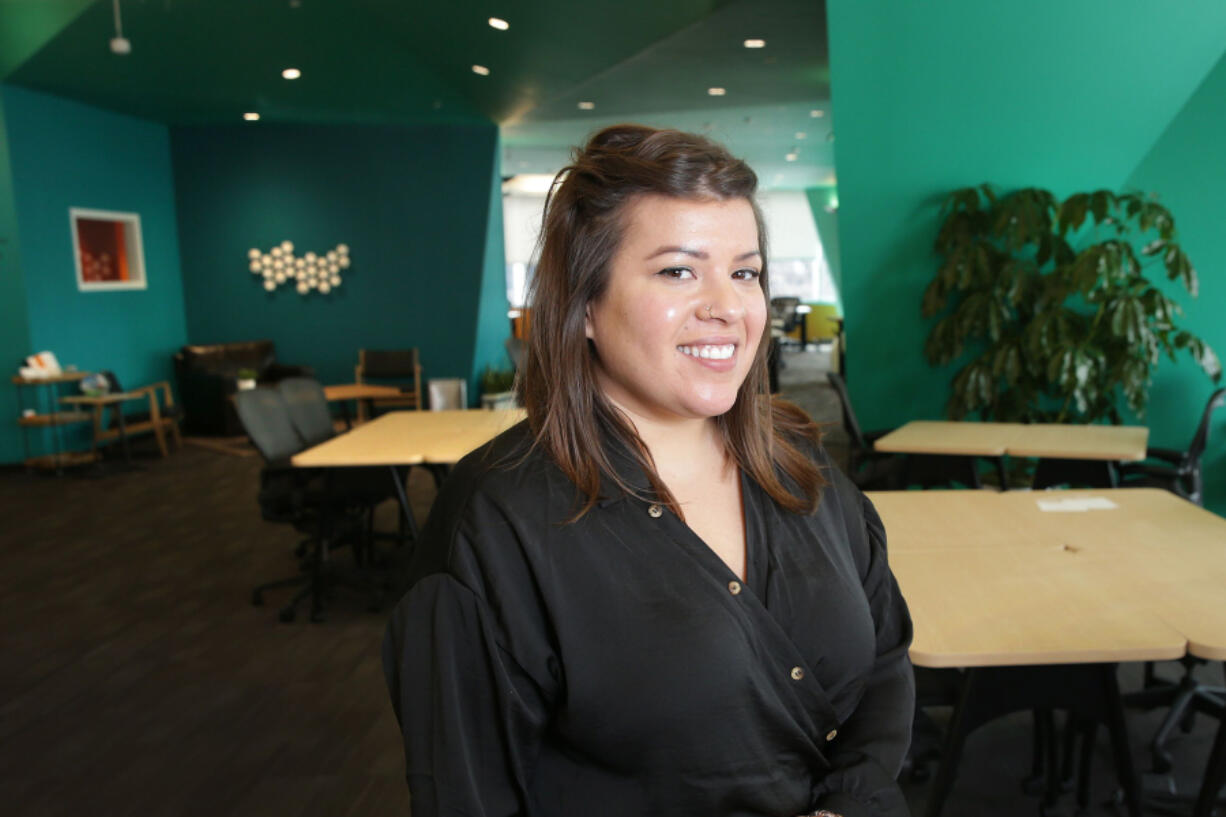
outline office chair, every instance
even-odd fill
[[[1221,719],[1210,754],[1199,793],[1191,817],[1211,817],[1218,793],[1226,784],[1226,715],[1218,715]]]
[[[1183,451],[1154,447],[1147,448],[1145,461],[1137,463],[1125,463],[1120,466],[1120,482],[1125,487],[1159,487],[1170,491],[1198,505],[1203,507],[1203,484],[1201,459],[1208,442],[1212,415],[1217,409],[1226,404],[1226,388],[1219,388],[1210,395],[1202,414],[1199,424],[1187,449]],[[1147,462],[1156,459],[1159,463]]]
[[[844,427],[850,439],[852,451],[850,473],[853,482],[863,490],[897,490],[912,486],[928,488],[964,487],[978,489],[982,487],[977,468],[975,457],[946,455],[903,455],[877,451],[872,444],[891,430],[862,432],[851,403],[845,382],[840,374],[828,371],[827,378],[840,399]]]
[[[349,467],[333,469],[326,475],[329,494],[333,502],[343,505],[349,513],[364,515],[364,525],[359,538],[353,542],[355,558],[360,565],[372,566],[378,561],[374,546],[375,539],[389,539],[401,547],[410,537],[405,529],[403,515],[398,515],[400,526],[397,534],[382,534],[374,530],[374,509],[383,501],[394,498],[394,485],[384,466],[369,467]],[[303,377],[282,379],[277,385],[277,389],[286,403],[292,424],[308,448],[337,436],[323,388],[319,382],[313,379]]]
[[[1207,662],[1189,655],[1179,659],[1184,675],[1177,681],[1170,681],[1156,675],[1154,662],[1146,662],[1142,689],[1125,697],[1126,703],[1145,709],[1169,706],[1169,711],[1153,737],[1150,745],[1155,773],[1165,773],[1171,769],[1173,759],[1166,745],[1177,726],[1186,732],[1190,731],[1195,715],[1199,712],[1219,713],[1226,699],[1226,688],[1203,685],[1193,675],[1195,668]],[[1147,460],[1159,460],[1166,464],[1145,462],[1124,464],[1120,467],[1121,485],[1125,487],[1160,487],[1203,507],[1203,485],[1201,457],[1208,443],[1212,413],[1226,403],[1226,388],[1218,388],[1209,397],[1189,447],[1184,451],[1152,447],[1147,449]]]
[[[333,586],[345,582],[328,571],[332,547],[349,542],[363,542],[367,529],[352,513],[367,497],[337,490],[319,470],[294,468],[290,463],[291,456],[308,447],[292,422],[289,406],[277,388],[261,387],[235,393],[235,407],[240,421],[265,461],[260,477],[258,500],[262,517],[267,521],[290,525],[308,537],[299,544],[297,551],[303,563],[299,573],[291,577],[261,584],[252,591],[252,604],[262,605],[265,591],[278,588],[305,585],[279,613],[283,622],[293,621],[300,602],[310,598],[312,621],[322,620],[324,597]],[[371,589],[368,581],[359,584],[362,589]]]

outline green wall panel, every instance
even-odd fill
[[[1226,233],[1221,225],[1226,208],[1226,153],[1222,148],[1222,134],[1226,132],[1226,56],[1220,61],[1128,179],[1128,186],[1157,192],[1175,217],[1182,244],[1199,271],[1201,293],[1197,299],[1192,299],[1178,286],[1168,286],[1168,293],[1182,305],[1186,314],[1181,324],[1207,341],[1221,356],[1226,357]],[[1187,447],[1207,398],[1214,387],[1192,361],[1181,357],[1176,365],[1164,360],[1153,383],[1147,421],[1153,430],[1153,444],[1182,449]],[[1210,446],[1204,459],[1207,505],[1220,514],[1226,514],[1226,411],[1219,411],[1211,426]]]
[[[323,383],[352,382],[359,348],[420,348],[424,377],[470,377],[474,361],[474,330],[483,271],[496,128],[492,124],[423,126],[300,126],[260,124],[172,129],[188,334],[194,344],[269,338],[275,341],[281,362],[313,366]],[[269,294],[248,270],[248,248],[269,249],[284,240],[293,241],[297,256],[348,243],[352,260],[340,288],[328,294],[300,295],[287,284]]]
[[[3,91],[0,85],[0,358],[7,363],[0,371],[0,462],[13,462],[22,459],[21,431],[12,420],[19,412],[18,396],[9,376],[16,373],[17,363],[30,353],[27,303],[19,247],[16,203],[14,195]]]
[[[14,195],[17,211],[29,329],[28,345],[33,351],[52,350],[63,365],[74,364],[84,370],[112,369],[126,386],[172,379],[171,355],[186,339],[168,133],[165,126],[6,85],[2,90],[8,130]],[[70,206],[139,214],[148,288],[113,292],[80,292],[77,286],[69,218]]]
[[[987,4],[970,0],[909,4],[878,0],[832,0],[828,3],[834,126],[837,139],[840,249],[848,341],[848,382],[863,426],[884,427],[912,419],[941,417],[953,370],[930,369],[921,353],[929,326],[920,316],[919,301],[936,264],[931,250],[942,195],[951,188],[988,181],[1011,187],[1038,185],[1063,195],[1086,188],[1120,188],[1220,57],[1226,40],[1226,4],[1205,0],[1159,5],[1141,1],[1072,3],[1044,0],[1022,4]]]
[[[502,206],[500,157],[502,146],[495,144],[489,189],[481,286],[475,324],[475,339],[469,401],[476,403],[480,393],[479,376],[486,366],[507,370],[512,367],[505,348],[505,341],[510,335],[506,289],[506,266]]]

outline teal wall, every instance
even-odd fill
[[[1226,129],[1226,59],[1224,55],[1127,181],[1130,187],[1160,192],[1162,202],[1172,210],[1183,246],[1197,268],[1201,282],[1201,296],[1194,301],[1178,286],[1168,286],[1169,293],[1184,307],[1185,315],[1180,324],[1199,335],[1226,359],[1226,230],[1221,226],[1226,209],[1226,153],[1221,146]],[[1182,357],[1175,366],[1164,360],[1153,382],[1147,421],[1153,429],[1153,444],[1184,449],[1213,386],[1190,360]],[[1219,411],[1211,427],[1210,446],[1203,461],[1210,504],[1218,513],[1226,513],[1226,411]]]
[[[841,303],[843,284],[841,254],[838,229],[837,189],[825,187],[805,189],[806,196],[832,277],[839,291]],[[833,213],[826,210],[830,205],[836,205]]]
[[[473,357],[472,378],[469,390],[470,398],[476,400],[479,395],[479,376],[486,366],[504,370],[512,368],[505,346],[505,341],[510,335],[510,322],[507,316],[509,306],[506,295],[506,261],[505,257],[500,164],[501,146],[497,140],[494,146],[491,176],[489,183],[485,243],[478,307],[475,317],[475,344]]]
[[[172,379],[171,355],[186,339],[168,132],[164,126],[11,86],[1,87],[9,142],[13,195],[16,204],[30,351],[52,350],[63,365],[74,364],[84,370],[112,369],[126,386]],[[140,214],[148,289],[111,292],[80,292],[77,287],[68,208],[79,207]]]
[[[496,129],[493,124],[441,126],[301,126],[258,124],[173,129],[172,136],[188,334],[194,344],[269,338],[275,341],[281,362],[313,366],[322,382],[352,382],[359,348],[419,348],[425,377],[470,377],[474,363],[474,305],[478,303],[484,267]],[[247,251],[254,246],[266,250],[288,238],[299,255],[348,243],[352,262],[338,291],[302,296],[286,284],[269,294],[248,270]]]
[[[20,430],[11,419],[19,413],[18,396],[9,376],[15,373],[18,362],[30,354],[28,312],[24,281],[21,269],[16,206],[13,188],[3,86],[0,86],[0,359],[5,363],[0,369],[0,463],[17,461],[23,457]]]
[[[1226,4],[1213,0],[1155,4],[1142,0],[1087,1],[1039,0],[1017,5],[958,0],[930,3],[897,3],[890,0],[830,0],[827,6],[838,180],[840,245],[847,333],[848,381],[862,426],[885,427],[912,419],[941,417],[953,369],[931,369],[921,355],[929,324],[919,316],[922,293],[935,268],[932,246],[942,194],[953,188],[990,181],[1007,188],[1036,185],[1064,196],[1077,190],[1122,187],[1222,55],[1226,36]],[[1220,304],[1226,272],[1201,263],[1203,299]],[[1193,214],[1174,208],[1181,228]],[[1177,436],[1156,426],[1155,439]]]

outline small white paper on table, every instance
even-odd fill
[[[1117,504],[1104,497],[1077,497],[1073,498],[1053,499],[1038,499],[1037,503],[1040,510],[1047,512],[1079,512],[1091,510],[1106,510],[1118,508]]]

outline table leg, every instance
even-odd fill
[[[403,518],[414,542],[418,541],[418,530],[413,513],[406,494],[405,485],[396,466],[389,466],[393,482],[401,508]]]
[[[1123,788],[1127,813],[1133,817],[1140,817],[1141,811],[1138,782],[1129,751],[1115,664],[1079,664],[1070,665],[969,668],[966,673],[963,690],[950,722],[945,749],[925,810],[926,817],[938,817],[956,779],[957,768],[967,736],[978,727],[1007,714],[1028,709],[1063,709],[1107,724],[1111,735],[1119,784]],[[1056,765],[1050,757],[1047,765],[1048,773],[1059,777]],[[1053,790],[1049,788],[1045,800],[1050,801]]]
[[[125,464],[131,465],[131,457],[130,446],[127,433],[125,416],[121,406],[115,405],[114,410],[116,417]]]

